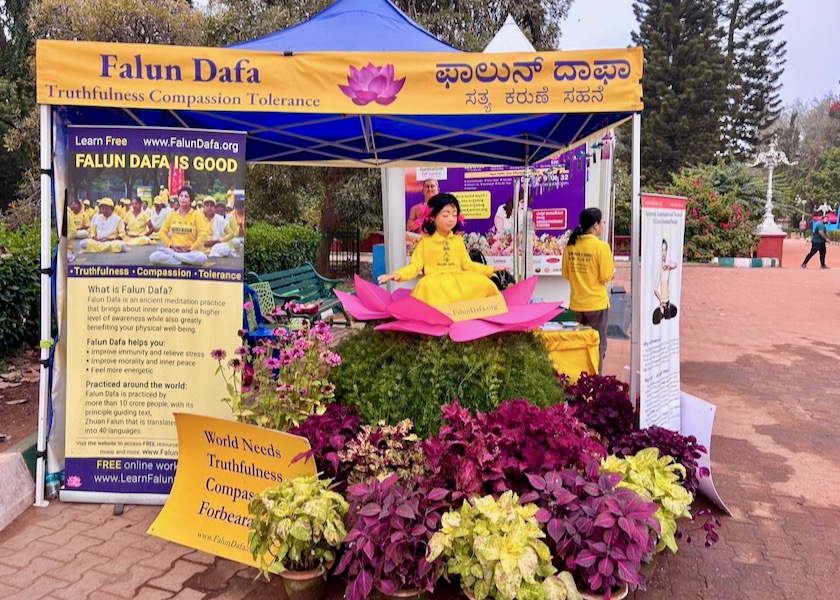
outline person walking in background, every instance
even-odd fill
[[[826,226],[829,222],[829,218],[827,214],[823,214],[821,220],[814,229],[811,244],[811,250],[805,258],[801,266],[803,269],[807,269],[807,264],[814,255],[819,252],[820,257],[821,269],[828,269],[829,267],[825,264],[827,239]],[[817,213],[815,217],[819,216]]]
[[[598,331],[600,337],[599,354],[600,358],[598,372],[602,373],[607,344],[607,328],[609,304],[609,297],[606,284],[613,279],[615,270],[612,252],[608,244],[598,238],[603,232],[603,214],[598,208],[588,208],[581,212],[578,226],[573,230],[563,254],[562,265],[562,274],[571,284],[570,309],[577,313],[577,321]]]

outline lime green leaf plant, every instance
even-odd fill
[[[287,570],[304,571],[322,568],[335,559],[336,549],[340,547],[347,533],[343,520],[350,506],[343,497],[331,489],[332,479],[321,480],[314,476],[300,476],[283,482],[254,496],[249,504],[249,511],[252,517],[248,539],[249,549],[254,557],[260,560],[259,572],[268,579],[269,573],[280,573]]]
[[[660,456],[658,448],[647,448],[621,459],[612,454],[601,462],[601,471],[617,473],[622,476],[622,480],[616,487],[625,487],[635,491],[642,497],[656,503],[660,508],[653,514],[662,527],[656,549],[658,553],[666,547],[676,554],[677,549],[676,537],[677,519],[684,517],[691,518],[689,510],[693,497],[680,482],[685,480],[686,474],[684,466],[676,462],[672,456]]]
[[[428,560],[433,561],[443,554],[445,558],[448,575],[459,575],[462,588],[471,592],[477,600],[488,598],[499,600],[576,600],[580,597],[569,573],[556,577],[549,547],[542,541],[545,536],[536,518],[538,507],[534,504],[520,505],[519,497],[509,490],[496,499],[492,496],[476,497],[464,501],[459,509],[450,511],[443,515],[440,529],[430,538]]]

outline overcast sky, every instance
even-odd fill
[[[787,41],[787,61],[782,79],[781,97],[785,105],[792,103],[796,98],[809,99],[821,97],[830,92],[836,94],[840,93],[840,37],[840,0],[787,0],[784,7],[788,12],[780,35]],[[632,0],[574,0],[568,18],[562,24],[561,48],[565,50],[580,49],[623,47],[631,43],[630,33],[637,25],[632,10]]]

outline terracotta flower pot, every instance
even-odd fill
[[[325,573],[332,566],[332,561],[315,569],[304,571],[290,571],[288,570],[278,574],[282,578],[284,587],[287,597],[291,600],[320,600],[324,597],[326,585]]]
[[[613,591],[610,597],[610,600],[622,600],[628,595],[629,589],[626,583],[624,583],[617,589]],[[579,593],[584,600],[604,600],[605,596],[603,592],[594,593],[592,592],[580,591]]]
[[[427,600],[429,594],[424,589],[411,589],[399,590],[391,594],[384,591],[377,585],[375,585],[379,598],[384,600],[396,598],[402,599],[423,600]]]

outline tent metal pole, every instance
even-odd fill
[[[52,322],[51,307],[51,234],[52,230],[51,217],[52,204],[51,191],[52,142],[51,107],[47,105],[40,105],[40,159],[41,175],[40,179],[41,193],[41,300],[40,317],[41,321],[40,336],[41,343],[40,354],[41,363],[40,374],[36,469],[36,481],[35,506],[44,507],[49,504],[45,499],[46,461],[47,438],[49,421],[48,417],[49,405],[49,360],[52,343],[51,326]]]
[[[640,264],[640,230],[641,222],[640,181],[641,113],[634,113],[632,120],[631,199],[631,295],[632,307],[631,330],[630,383],[630,396],[634,406],[637,406],[639,395],[639,346],[641,319]]]

